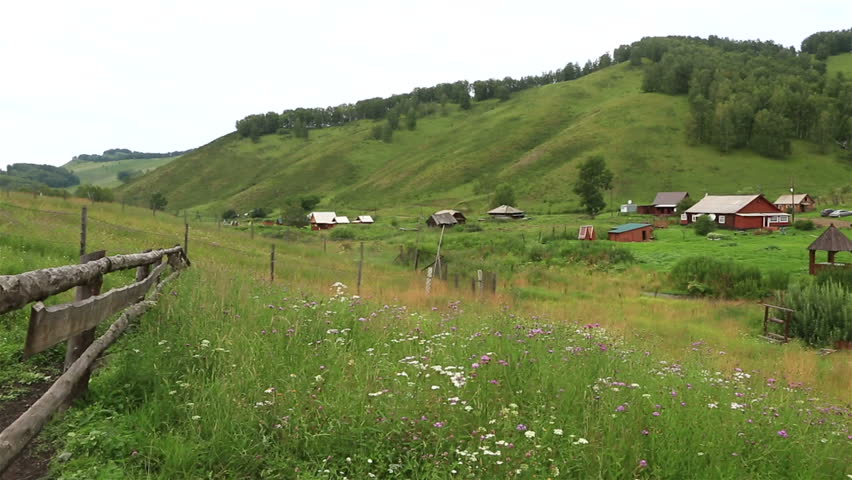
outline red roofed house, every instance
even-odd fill
[[[790,222],[790,215],[782,211],[766,199],[762,194],[757,195],[727,195],[721,196],[707,195],[680,215],[681,224],[685,225],[693,223],[702,215],[708,215],[720,228],[737,229],[752,229],[789,226]]]

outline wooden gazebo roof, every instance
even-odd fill
[[[814,250],[834,252],[852,251],[852,241],[847,237],[838,229],[832,224],[829,228],[820,235],[808,248],[808,250]]]

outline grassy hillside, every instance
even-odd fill
[[[838,72],[842,72],[847,78],[852,77],[852,53],[848,53],[830,57],[827,60],[828,74],[833,75]]]
[[[470,112],[451,108],[447,115],[436,114],[419,120],[415,131],[396,131],[390,145],[370,138],[373,121],[361,121],[341,127],[312,131],[309,141],[275,135],[264,136],[256,143],[231,133],[136,181],[121,190],[128,200],[140,202],[152,191],[162,191],[169,199],[169,208],[205,207],[214,212],[227,208],[278,207],[286,197],[313,192],[323,196],[323,206],[390,209],[397,205],[484,207],[487,195],[474,195],[475,182],[484,182],[487,192],[502,181],[514,184],[522,207],[541,212],[565,210],[576,207],[576,198],[571,190],[576,174],[577,161],[594,154],[603,155],[616,176],[613,203],[651,201],[657,190],[687,190],[694,194],[764,192],[770,197],[785,192],[793,177],[798,190],[820,195],[852,177],[852,164],[838,162],[833,155],[820,155],[806,142],[794,142],[790,159],[772,160],[744,150],[725,155],[708,146],[688,146],[684,129],[688,108],[686,98],[640,92],[641,71],[624,63],[575,80],[519,92],[506,102],[491,100],[474,104]]]
[[[154,169],[167,164],[180,157],[178,156],[174,157],[143,159],[129,159],[106,162],[94,162],[74,160],[63,166],[70,170],[80,178],[81,184],[90,184],[103,187],[115,187],[121,185],[121,183],[116,176],[120,171],[127,170],[135,170],[145,172],[149,172]]]

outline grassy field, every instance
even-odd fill
[[[477,102],[469,112],[448,105],[446,112],[420,118],[415,131],[397,130],[390,145],[371,139],[372,121],[360,121],[346,126],[312,131],[310,141],[267,134],[257,142],[226,135],[120,190],[120,194],[141,204],[152,191],[162,191],[168,197],[170,210],[190,207],[217,214],[231,207],[244,211],[254,207],[279,208],[289,198],[305,194],[322,194],[321,209],[378,209],[380,213],[411,214],[416,207],[479,210],[485,208],[489,194],[476,194],[473,189],[478,182],[486,193],[503,181],[515,186],[521,207],[534,213],[563,212],[577,209],[577,198],[572,192],[578,160],[601,153],[616,175],[612,204],[650,202],[657,191],[690,191],[695,197],[707,192],[719,194],[765,192],[770,198],[785,193],[793,177],[799,190],[822,196],[852,179],[852,166],[832,154],[818,155],[810,143],[794,141],[790,158],[776,161],[743,150],[724,155],[711,147],[687,145],[684,126],[688,111],[686,97],[641,93],[641,70],[622,63],[576,80],[518,92],[506,102],[493,101]]]
[[[64,478],[286,478],[319,479],[368,478],[838,478],[851,473],[849,396],[852,367],[848,351],[823,357],[797,343],[772,345],[757,339],[762,311],[752,302],[653,299],[640,294],[662,263],[610,272],[569,264],[517,261],[496,295],[480,297],[438,281],[431,297],[424,294],[422,276],[393,263],[399,241],[367,238],[362,293],[356,297],[357,241],[329,241],[324,252],[319,236],[301,232],[274,239],[191,219],[192,234],[188,252],[194,263],[157,307],[110,351],[108,363],[93,377],[90,397],[52,423],[45,436],[70,458],[53,464],[53,476]],[[78,246],[79,201],[15,195],[0,198],[0,271],[6,273],[70,262]],[[119,205],[90,205],[90,247],[121,254],[181,242],[184,219]],[[547,218],[525,224],[484,226],[483,232],[453,232],[458,245],[476,241],[484,253],[490,238],[502,246],[545,229]],[[0,316],[4,352],[0,372],[23,370],[17,360],[27,326],[23,314]],[[63,355],[61,346],[22,365],[32,373],[10,377],[2,393],[9,399],[29,380],[55,374],[55,364]],[[686,237],[671,228],[652,246],[631,246],[640,257],[657,258],[648,248],[668,243],[697,252],[721,243]],[[808,234],[770,237],[785,253],[808,243]],[[739,245],[755,259],[770,242],[768,238],[733,238]],[[270,242],[277,244],[279,272],[274,284],[267,279]],[[554,297],[519,295],[524,291],[550,292]],[[570,224],[570,217],[556,218],[550,224]],[[793,267],[773,255],[772,265]],[[131,279],[119,276],[110,280],[116,286]],[[422,231],[421,243],[435,233]]]
[[[122,185],[122,182],[117,179],[117,175],[120,171],[129,170],[139,171],[146,173],[171,162],[181,157],[175,157],[144,159],[129,159],[106,162],[94,162],[74,161],[70,162],[63,166],[76,174],[80,179],[82,184],[90,184],[103,187],[113,188]]]
[[[834,56],[828,58],[827,65],[829,74],[833,75],[837,73],[843,73],[848,78],[852,77],[852,53],[847,53]]]

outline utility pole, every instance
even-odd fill
[[[795,192],[794,185],[794,181],[792,177],[791,178],[790,188],[791,196],[791,223],[795,223],[795,217],[796,203],[794,197],[795,197],[794,190]]]

